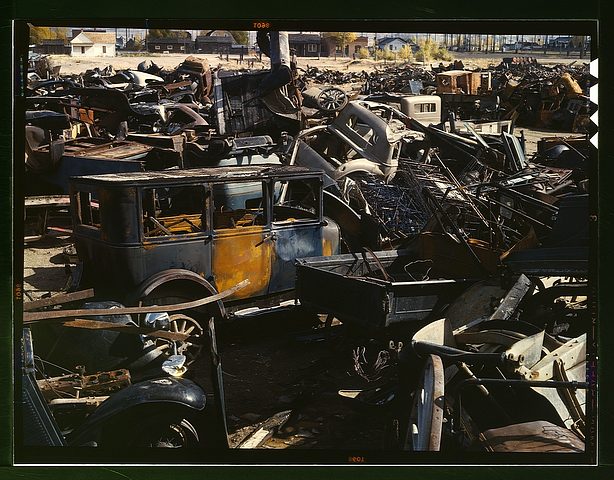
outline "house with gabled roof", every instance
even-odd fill
[[[382,50],[398,51],[402,49],[403,47],[407,45],[411,46],[411,43],[399,37],[386,37],[378,40],[377,47]]]
[[[116,37],[115,33],[109,32],[96,32],[82,31],[70,41],[71,49],[71,56],[99,56],[114,57],[116,54]]]

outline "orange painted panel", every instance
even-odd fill
[[[260,226],[251,226],[249,227],[240,227],[217,230],[214,235],[212,249],[212,271],[218,291],[223,291],[246,279],[250,279],[250,284],[227,299],[236,300],[266,294],[271,274],[272,241],[264,236],[269,231]]]

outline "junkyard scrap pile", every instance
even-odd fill
[[[231,72],[210,67],[205,59],[189,57],[170,72],[144,61],[137,70],[98,69],[71,76],[29,74],[25,116],[26,241],[35,242],[60,234],[73,245],[63,253],[68,273],[65,291],[47,297],[25,288],[23,351],[24,443],[31,445],[196,447],[194,461],[216,461],[207,451],[288,448],[381,451],[475,451],[586,452],[595,379],[586,375],[591,317],[589,306],[589,175],[594,169],[594,151],[588,140],[591,106],[587,94],[592,80],[586,67],[547,67],[510,60],[486,70],[469,71],[459,62],[433,68],[396,66],[370,72],[348,73],[311,68]],[[525,136],[514,128],[531,126],[575,132],[541,138],[535,151],[527,152]],[[137,454],[126,448],[120,460],[132,461]]]
[[[582,132],[587,128],[590,103],[587,94],[592,81],[587,64],[545,66],[521,57],[505,59],[498,65],[468,71],[460,60],[433,68],[410,66],[392,66],[368,72],[342,72],[310,67],[304,72],[303,77],[318,84],[345,85],[361,85],[360,94],[371,94],[395,92],[408,94],[433,93],[452,93],[473,96],[465,99],[463,103],[490,103],[494,105],[495,114],[491,119],[502,119],[515,118],[517,126],[554,128],[566,131]],[[456,86],[449,84],[449,80],[460,74],[464,78],[472,79]],[[481,110],[478,104],[475,110]]]

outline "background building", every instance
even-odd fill
[[[359,50],[363,48],[367,49],[369,41],[367,36],[358,36],[355,41],[352,42],[347,45],[347,55],[350,56],[358,54]]]
[[[399,37],[385,37],[387,38],[378,39],[377,47],[382,50],[389,50],[395,52],[400,51],[404,46],[409,45],[407,41]]]
[[[289,39],[289,44],[290,48],[294,48],[298,57],[316,57],[323,55],[322,48],[322,37],[318,34],[291,33],[288,35]]]
[[[71,45],[67,39],[45,39],[35,46],[33,50],[35,53],[46,54],[63,54],[67,55],[71,54]]]
[[[182,38],[172,37],[164,37],[160,38],[147,38],[147,50],[151,53],[161,53],[165,52],[172,53],[192,53],[194,50],[194,41],[189,37]]]
[[[116,38],[115,33],[105,32],[94,32],[82,31],[70,41],[72,56],[103,56],[114,57],[116,54]]]
[[[195,48],[196,52],[210,54],[221,53],[225,53],[229,52],[235,42],[232,36],[229,33],[228,36],[222,35],[199,35],[195,41]]]

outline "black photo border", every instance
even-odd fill
[[[364,465],[330,466],[331,463],[346,463],[326,456],[326,452],[300,450],[290,454],[302,456],[299,466],[293,456],[285,467],[278,459],[269,462],[267,456],[278,452],[250,452],[238,462],[234,458],[222,459],[223,466],[136,465],[25,467],[5,467],[13,462],[12,438],[13,342],[12,319],[20,317],[19,300],[12,306],[23,267],[23,254],[17,247],[13,252],[13,238],[20,238],[19,219],[24,217],[18,204],[12,205],[13,198],[20,198],[20,178],[12,178],[12,149],[19,150],[19,135],[12,136],[11,98],[8,94],[2,105],[5,120],[0,127],[3,184],[1,200],[4,212],[14,211],[0,220],[5,233],[14,228],[14,235],[2,235],[7,254],[0,257],[1,272],[7,271],[0,303],[4,320],[0,328],[1,388],[0,432],[9,433],[0,445],[0,478],[64,478],[76,474],[93,478],[162,478],[171,467],[175,478],[197,478],[202,475],[266,478],[287,475],[298,478],[318,478],[324,476],[379,478],[462,478],[479,475],[507,478],[524,478],[534,475],[555,475],[563,478],[587,475],[591,478],[608,478],[614,452],[608,452],[608,400],[612,397],[606,381],[599,383],[599,437],[598,466],[576,466],[560,465],[531,467],[524,456],[516,461],[512,453],[487,465],[479,466],[480,457],[474,465],[453,466],[433,464],[438,460],[426,457],[404,466]],[[18,30],[23,21],[44,25],[124,26],[138,28],[201,28],[197,25],[213,25],[217,28],[253,30],[253,22],[271,22],[271,29],[292,30],[404,31],[452,33],[449,28],[464,33],[480,32],[488,22],[488,33],[564,33],[570,30],[586,32],[598,40],[592,42],[593,47],[605,45],[609,34],[598,20],[598,4],[593,0],[582,5],[582,11],[563,12],[556,8],[556,20],[543,16],[536,2],[520,1],[513,5],[461,6],[438,2],[436,7],[425,2],[408,7],[394,7],[373,13],[373,6],[351,5],[370,15],[368,19],[342,19],[347,13],[347,4],[322,5],[321,11],[312,3],[301,11],[292,6],[292,20],[282,9],[260,8],[236,8],[242,15],[229,14],[212,7],[205,9],[188,6],[172,11],[172,18],[144,18],[143,13],[152,13],[154,4],[140,1],[122,5],[121,16],[107,14],[120,11],[108,1],[99,5],[75,6],[63,1],[53,4],[36,0],[14,7],[2,31],[2,45],[7,40],[10,54],[4,57],[8,60],[14,58],[12,26]],[[599,195],[592,195],[590,212],[598,212],[598,243],[609,239],[611,194],[607,187],[608,166],[603,161],[611,140],[603,134],[600,142],[597,178]],[[609,325],[602,321],[595,336],[599,341],[598,377],[602,379],[608,364]],[[608,256],[592,255],[601,293],[607,286]],[[19,85],[19,72],[9,63],[2,66],[9,91],[13,84]],[[597,297],[599,317],[606,318],[611,306],[602,296]],[[388,464],[394,457],[366,452],[374,464]],[[600,48],[599,52],[593,51],[590,58],[598,56],[600,65],[605,65],[606,48]],[[512,8],[521,18],[502,18],[503,7]],[[600,117],[599,131],[608,132],[608,120]],[[599,83],[607,86],[608,73],[601,69]],[[600,96],[600,110],[606,112],[607,95]],[[79,464],[80,456],[77,452],[72,463]],[[310,13],[326,12],[327,18]],[[547,9],[552,17],[552,3]],[[58,456],[65,456],[63,447]],[[20,132],[17,122],[14,131]]]

